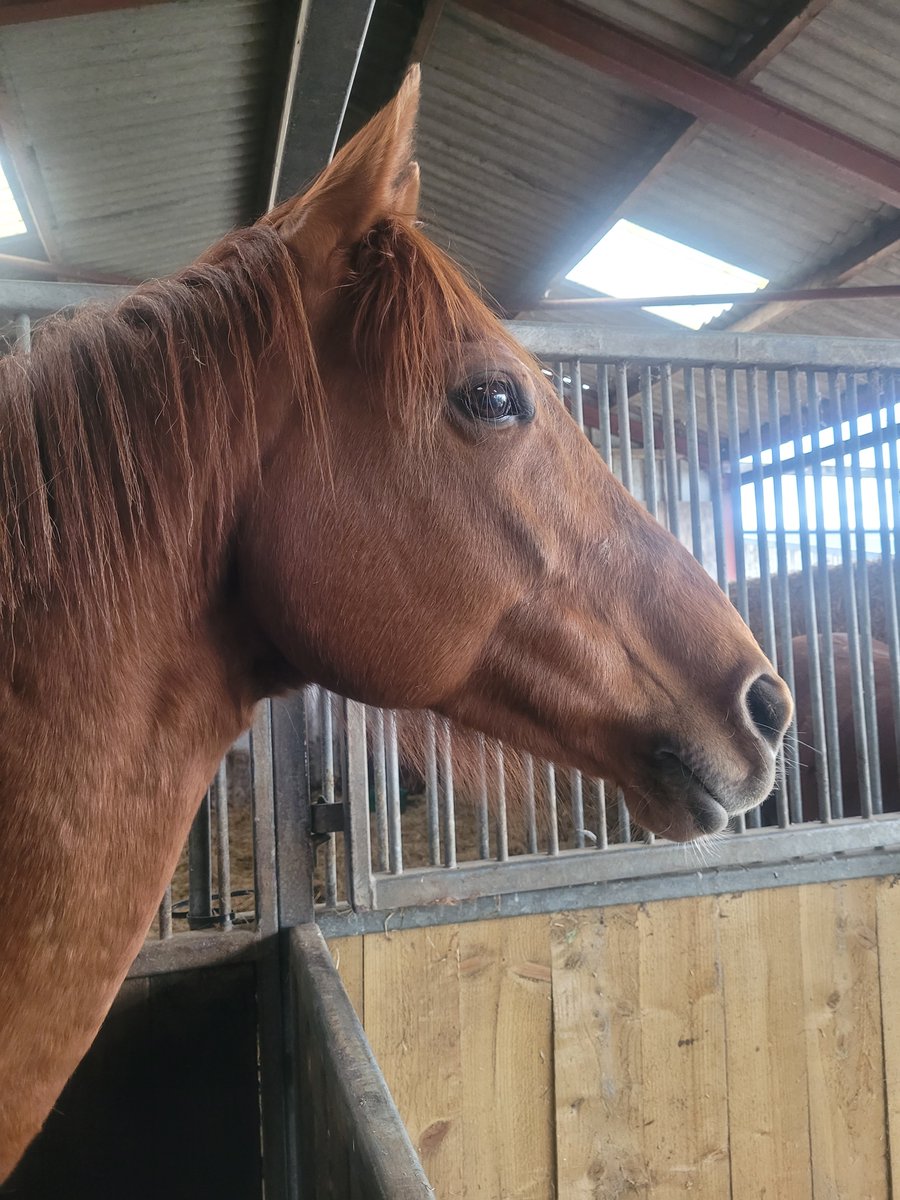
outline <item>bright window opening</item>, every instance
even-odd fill
[[[27,228],[12,193],[5,175],[0,166],[0,238],[18,235],[27,232]]]
[[[625,220],[620,220],[568,274],[567,279],[602,293],[620,298],[716,293],[752,293],[765,286],[770,281],[760,276]],[[699,329],[715,317],[731,308],[730,304],[650,307],[644,309],[690,329]]]

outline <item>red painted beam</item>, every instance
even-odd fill
[[[556,51],[701,119],[728,127],[766,144],[886,203],[900,208],[900,161],[771,98],[752,85],[730,79],[664,47],[563,0],[550,4],[543,0],[460,0],[463,6],[535,40]]]

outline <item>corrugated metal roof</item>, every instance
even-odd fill
[[[422,167],[424,216],[433,222],[432,234],[473,270],[490,293],[506,300],[565,232],[568,222],[589,206],[603,207],[605,193],[612,196],[626,164],[639,147],[642,153],[658,139],[658,125],[665,108],[537,44],[448,3],[424,62],[422,107],[416,149]]]
[[[55,224],[54,234],[61,258],[68,263],[141,277],[164,273],[191,260],[221,234],[250,216],[258,187],[263,124],[269,98],[275,7],[264,0],[192,0],[190,4],[162,5],[0,29],[0,80],[18,109],[22,129],[31,144]]]
[[[870,227],[893,210],[784,156],[728,131],[710,126],[704,130],[632,205],[627,216],[634,221],[774,280],[785,281],[805,276],[863,239]]]
[[[668,47],[707,65],[716,65],[728,60],[736,49],[743,45],[747,38],[761,29],[772,15],[773,5],[770,0],[579,0],[580,5],[593,11],[623,27],[662,43]]]

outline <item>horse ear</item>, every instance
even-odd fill
[[[396,96],[347,143],[324,170],[306,193],[269,214],[269,219],[279,227],[283,237],[306,257],[326,258],[335,250],[351,246],[360,240],[382,219],[392,217],[413,221],[417,214],[419,190],[419,167],[412,157],[413,138],[420,96],[420,67],[416,65],[409,69]]]

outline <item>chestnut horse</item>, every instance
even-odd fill
[[[410,151],[418,100],[418,71],[413,69],[395,100],[344,148],[307,193],[214,247],[198,263],[168,280],[146,284],[112,310],[87,310],[39,329],[30,356],[14,355],[0,365],[3,423],[0,435],[0,620],[3,626],[0,707],[0,1179],[11,1170],[89,1045],[141,944],[215,765],[265,696],[313,681],[373,705],[431,710],[529,751],[622,782],[639,822],[682,841],[723,827],[730,816],[760,803],[773,785],[777,749],[791,710],[790,696],[733,608],[695,560],[626,494],[570,419],[537,368],[415,224],[419,173]]]

